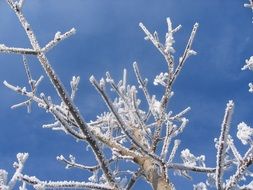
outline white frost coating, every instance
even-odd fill
[[[23,181],[22,186],[19,187],[19,190],[27,190],[26,186],[26,182],[24,182]]]
[[[216,188],[218,189],[222,189],[223,187],[223,176],[225,169],[224,164],[225,166],[225,160],[227,147],[229,132],[231,119],[232,117],[234,106],[234,104],[232,100],[230,100],[227,104],[223,120],[221,127],[220,137],[219,137],[217,150],[216,161]]]
[[[244,185],[239,188],[243,189],[249,189],[249,190],[253,189],[253,181],[251,181],[248,185]]]
[[[244,7],[253,9],[253,1],[251,0],[249,0],[249,1],[248,5],[246,2],[244,5]]]
[[[94,171],[92,176],[88,178],[89,181],[93,183],[97,183],[98,181],[98,170],[96,170]]]
[[[207,187],[205,183],[201,182],[195,185],[193,185],[194,190],[207,190]]]
[[[57,33],[56,31],[56,33],[53,40],[48,43],[45,47],[41,49],[43,52],[47,52],[48,51],[54,47],[60,42],[65,39],[76,33],[76,29],[74,28],[71,29],[63,34],[60,34],[62,33],[58,31]]]
[[[238,140],[239,138],[244,145],[245,145],[249,143],[252,143],[253,131],[253,129],[243,122],[242,121],[239,125],[238,123],[237,129],[238,129],[237,134]]]
[[[189,56],[192,55],[197,55],[197,52],[193,50],[188,50],[188,52],[187,52]]]
[[[249,92],[253,93],[253,84],[251,83],[249,83]]]
[[[14,162],[14,164],[13,165],[16,170],[14,174],[8,183],[8,190],[12,190],[15,186],[19,176],[21,175],[23,174],[21,174],[25,163],[28,157],[28,153],[19,153],[18,152],[17,157],[18,162]]]
[[[173,34],[172,23],[169,17],[168,19],[167,17],[168,31],[166,34],[165,41],[165,52],[169,53],[173,53],[175,52],[175,48],[174,50],[173,45],[175,42],[175,41],[173,37]]]
[[[8,172],[7,172],[4,170],[0,169],[0,189],[6,189],[4,188],[8,189],[7,188],[6,184],[7,186],[7,180]]]
[[[122,188],[126,187],[128,180],[126,176],[125,176],[122,178],[121,179],[119,183],[119,186]]]
[[[159,114],[161,110],[161,105],[160,101],[157,101],[154,97],[152,101],[152,106],[154,111]]]
[[[154,80],[153,84],[156,85],[161,84],[159,85],[166,86],[167,83],[169,78],[168,75],[168,74],[166,71],[165,73],[161,72],[159,75],[158,74]]]
[[[5,82],[5,85],[19,93],[29,98],[28,101],[35,101],[48,112],[53,115],[56,121],[52,124],[45,126],[54,129],[65,130],[66,134],[71,134],[75,140],[85,141],[89,141],[89,146],[95,151],[96,157],[98,162],[93,166],[88,166],[76,163],[74,157],[70,155],[67,160],[61,155],[57,159],[66,164],[66,168],[77,168],[87,170],[94,174],[88,179],[93,183],[67,181],[55,182],[40,181],[39,179],[27,176],[18,171],[19,163],[15,164],[18,175],[18,180],[22,181],[39,189],[64,189],[68,188],[75,189],[102,189],[107,190],[126,189],[131,181],[127,176],[136,172],[136,171],[121,166],[121,161],[125,163],[130,160],[136,164],[140,169],[140,173],[136,176],[137,181],[139,176],[144,176],[148,183],[152,185],[153,189],[162,190],[170,190],[174,187],[168,184],[169,177],[167,170],[172,169],[178,171],[181,175],[191,178],[190,171],[209,173],[211,175],[228,161],[228,159],[223,159],[223,154],[227,153],[228,146],[223,144],[226,140],[227,133],[221,139],[218,144],[218,149],[222,150],[220,156],[220,164],[215,168],[206,167],[204,162],[206,157],[202,156],[196,157],[187,149],[180,152],[184,163],[178,164],[173,162],[180,140],[175,140],[174,146],[171,151],[170,141],[179,134],[183,132],[188,121],[184,116],[191,108],[187,108],[172,117],[168,106],[172,95],[173,85],[176,79],[183,67],[185,62],[190,55],[195,55],[196,53],[192,48],[192,43],[198,27],[197,22],[193,28],[190,37],[183,53],[180,57],[178,64],[174,61],[179,59],[171,55],[175,51],[173,47],[175,41],[173,34],[181,28],[181,25],[173,30],[171,20],[167,18],[168,30],[165,37],[165,42],[161,43],[157,32],[150,33],[144,25],[140,23],[141,28],[144,30],[147,39],[151,41],[164,57],[168,67],[165,73],[162,73],[154,79],[154,85],[162,85],[165,89],[164,94],[156,98],[155,94],[150,95],[148,90],[147,81],[142,79],[136,63],[134,63],[134,69],[138,82],[144,94],[144,100],[140,101],[137,92],[136,87],[127,83],[126,76],[126,70],[124,70],[123,79],[118,82],[112,78],[108,71],[106,78],[102,78],[98,83],[93,76],[89,79],[99,92],[108,106],[109,110],[86,125],[76,106],[72,104],[79,80],[78,76],[73,78],[70,85],[72,91],[70,99],[67,92],[47,60],[45,53],[64,39],[73,34],[76,30],[72,29],[64,34],[57,32],[54,38],[45,47],[41,49],[32,30],[20,10],[17,10],[17,1],[11,0],[7,0],[20,19],[21,23],[30,31],[27,33],[36,51],[32,49],[10,48],[4,46],[0,46],[0,52],[8,53],[27,54],[32,54],[37,56],[42,64],[63,101],[58,104],[54,104],[52,100],[45,95],[40,98],[36,97],[32,87],[32,92],[27,92],[26,88],[15,87]],[[208,184],[200,183],[194,186],[195,189],[205,190]],[[108,83],[114,94],[111,102],[111,94],[108,95],[105,87]],[[229,115],[228,119],[224,119],[224,126],[229,125],[230,119]],[[28,77],[29,84],[33,85],[36,81]],[[229,146],[233,153],[237,152],[234,146]],[[22,162],[22,155],[18,155],[18,162]],[[223,179],[219,178],[222,184],[224,183]],[[247,61],[250,65],[252,60]],[[18,105],[25,105],[25,102]],[[164,133],[166,127],[166,137]],[[162,185],[157,183],[162,181]],[[21,0],[18,3],[23,4]]]
[[[210,173],[206,175],[208,176],[207,177],[206,184],[211,187],[215,187],[216,185],[216,177],[215,173]]]
[[[58,160],[63,160],[64,158],[64,156],[62,155],[58,156],[55,158]]]
[[[253,70],[253,56],[252,56],[248,59],[246,59],[245,63],[246,63],[242,68],[242,70],[247,70],[245,69]]]
[[[190,151],[189,149],[184,149],[186,150],[181,151],[181,155],[180,156],[183,161],[185,166],[189,166],[191,167],[198,166],[205,167],[205,157],[206,156],[202,155],[198,157],[194,156]]]
[[[36,190],[45,190],[45,186],[42,184],[37,184],[33,186]]]
[[[190,153],[190,150],[188,149],[184,149],[186,150],[181,151],[181,157],[185,165],[190,166],[195,166],[196,164],[196,159],[194,155]]]
[[[6,47],[6,45],[4,44],[0,44],[0,49],[5,49]]]
[[[55,33],[54,40],[59,40],[61,35],[61,33],[62,32],[58,31]]]

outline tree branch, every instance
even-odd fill
[[[44,53],[42,52],[39,44],[37,40],[35,35],[26,19],[19,8],[13,0],[7,0],[8,3],[12,9],[13,9],[17,16],[29,39],[32,46],[35,51],[40,51],[37,55],[37,57],[42,66],[52,83],[62,100],[68,108],[70,113],[80,129],[88,142],[92,148],[93,151],[96,156],[96,158],[102,169],[109,183],[116,187],[117,186],[112,174],[106,163],[107,163],[104,157],[102,152],[97,144],[96,140],[92,133],[89,131],[87,123],[84,120],[79,111],[72,101],[56,73],[53,69]]]
[[[223,189],[222,184],[222,180],[224,168],[224,161],[226,150],[228,137],[230,124],[231,119],[234,107],[234,105],[233,101],[229,101],[226,108],[223,121],[221,127],[221,133],[219,138],[217,152],[216,171],[216,188],[219,190]]]

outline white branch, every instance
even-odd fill
[[[216,188],[218,189],[222,189],[222,179],[224,170],[224,166],[225,162],[224,159],[226,151],[228,137],[229,133],[229,129],[232,115],[234,107],[234,105],[233,101],[229,101],[226,108],[223,121],[221,127],[221,132],[218,143],[217,153],[216,170]]]
[[[20,180],[24,181],[29,184],[33,185],[34,188],[49,189],[81,189],[100,190],[115,190],[115,188],[107,184],[99,184],[88,182],[67,181],[42,181],[36,178],[37,177],[31,177],[26,175],[22,175],[18,178],[20,178]]]
[[[22,48],[8,47],[3,44],[0,44],[0,52],[5,53],[21,54],[22,55],[36,55],[40,52],[32,49],[26,48]]]
[[[249,4],[246,4],[245,2],[244,7],[253,9],[253,1],[251,0],[249,0]]]
[[[74,28],[71,29],[65,33],[63,34],[60,33],[62,32],[57,32],[55,35],[54,39],[48,43],[45,47],[41,49],[43,52],[47,52],[54,47],[60,42],[65,39],[75,34],[76,33],[76,29]]]
[[[14,188],[17,181],[22,172],[24,165],[28,157],[28,153],[18,153],[17,156],[17,160],[19,161],[14,163],[14,167],[16,168],[16,171],[11,179],[8,184],[8,190],[12,190]]]
[[[242,177],[245,172],[249,166],[253,164],[253,154],[251,153],[248,157],[244,157],[243,159],[238,166],[236,171],[234,175],[230,177],[230,178],[226,185],[225,190],[228,190],[235,186]]]
[[[34,33],[32,29],[24,16],[21,11],[16,5],[13,0],[7,0],[8,3],[15,13],[19,20],[27,35],[34,50],[39,51],[37,55],[38,60],[40,61],[41,65],[51,81],[51,82],[55,88],[59,96],[68,108],[70,113],[80,129],[88,142],[92,148],[93,152],[96,156],[96,158],[102,169],[108,182],[113,185],[117,186],[114,179],[112,174],[106,163],[106,161],[101,151],[102,151],[98,145],[96,140],[94,136],[91,133],[87,124],[77,108],[71,99],[68,94],[56,73],[53,69],[48,60],[44,52],[42,52],[40,46]],[[71,34],[75,31],[73,30],[69,33]]]

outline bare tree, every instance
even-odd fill
[[[209,167],[205,165],[205,156],[195,156],[187,149],[181,151],[180,155],[182,163],[173,162],[181,141],[176,137],[185,130],[188,120],[185,116],[190,109],[189,107],[176,114],[169,111],[169,103],[173,93],[173,86],[187,59],[196,53],[192,48],[194,38],[198,28],[198,22],[194,25],[184,51],[177,60],[174,56],[174,34],[180,29],[181,25],[173,28],[171,20],[167,18],[168,30],[166,34],[164,44],[160,41],[157,32],[151,33],[142,23],[138,24],[145,33],[145,39],[153,44],[163,57],[167,66],[167,71],[156,76],[153,83],[164,87],[164,92],[161,99],[149,93],[147,80],[142,77],[137,63],[133,62],[133,68],[139,87],[127,83],[127,71],[124,70],[122,79],[117,83],[107,71],[105,78],[98,80],[93,76],[90,77],[90,82],[101,96],[109,110],[101,114],[93,121],[87,123],[74,103],[75,95],[78,89],[79,77],[73,77],[70,83],[71,94],[68,93],[47,58],[46,53],[63,40],[76,33],[74,28],[65,33],[57,32],[53,40],[43,47],[39,43],[29,23],[26,19],[22,11],[24,0],[6,0],[10,7],[15,13],[30,40],[31,48],[24,48],[8,47],[3,44],[0,45],[0,52],[18,54],[22,55],[30,90],[16,86],[4,81],[5,86],[23,96],[27,97],[26,101],[13,105],[12,109],[25,105],[30,113],[31,103],[36,102],[38,106],[54,116],[55,120],[52,124],[48,124],[43,127],[62,131],[76,140],[88,143],[91,148],[98,164],[90,167],[76,162],[75,157],[71,155],[67,158],[61,155],[56,158],[70,168],[76,168],[90,171],[91,175],[85,182],[71,181],[43,181],[37,178],[23,173],[23,168],[29,153],[17,153],[17,160],[14,164],[16,171],[9,181],[5,170],[0,170],[0,189],[7,190],[13,189],[19,180],[21,184],[20,189],[25,190],[27,185],[31,185],[36,189],[95,189],[114,190],[118,189],[131,190],[138,179],[142,177],[156,190],[170,190],[175,188],[168,175],[168,170],[174,170],[176,174],[189,178],[191,172],[207,173],[208,181],[194,185],[194,189],[203,190],[209,187],[214,187],[219,190],[240,189],[253,189],[253,184],[239,185],[241,180],[245,178],[252,179],[252,173],[248,170],[253,161],[253,129],[243,122],[238,125],[237,137],[245,144],[249,146],[247,151],[242,155],[233,142],[233,138],[229,132],[234,105],[232,100],[227,103],[219,137],[216,141],[217,157],[216,167]],[[27,56],[36,56],[59,96],[61,103],[57,105],[46,93],[38,93],[37,89],[43,78],[42,76],[35,80],[30,70]],[[118,161],[126,162],[131,161],[139,169],[122,168]],[[141,101],[138,97],[138,91],[142,92],[145,98],[142,103],[147,105],[147,111],[142,108]],[[108,88],[113,90],[117,96],[113,101],[107,92]],[[234,165],[236,169],[234,173],[230,175],[225,172]],[[243,68],[252,68],[252,57]],[[252,6],[252,0],[248,6]]]

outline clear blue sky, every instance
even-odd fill
[[[132,68],[132,62],[138,61],[143,75],[149,79],[151,92],[161,95],[161,89],[152,86],[152,81],[155,75],[165,71],[166,65],[163,58],[151,43],[143,40],[144,35],[138,26],[139,21],[143,22],[150,31],[157,30],[162,38],[166,31],[166,17],[170,17],[175,25],[182,24],[183,28],[175,35],[176,43],[175,47],[177,51],[175,56],[181,55],[194,23],[199,22],[200,26],[192,48],[197,51],[198,55],[190,58],[175,84],[175,95],[172,100],[169,109],[176,113],[190,105],[192,109],[188,116],[190,122],[184,134],[180,136],[182,143],[179,150],[189,148],[196,155],[205,154],[208,166],[215,166],[215,151],[213,139],[218,137],[226,103],[232,98],[235,102],[235,109],[231,130],[234,136],[238,122],[244,121],[252,126],[253,102],[253,95],[248,92],[248,84],[253,79],[251,71],[241,71],[245,59],[250,57],[253,53],[253,35],[252,12],[242,6],[247,1],[239,0],[222,1],[218,0],[207,1],[199,0],[135,0],[119,1],[79,0],[70,1],[58,0],[34,0],[25,2],[24,11],[42,46],[54,37],[55,32],[60,31],[64,32],[75,26],[78,34],[65,41],[48,53],[49,60],[66,86],[69,87],[69,81],[73,75],[81,75],[81,82],[77,96],[76,103],[86,119],[91,120],[106,109],[101,99],[87,80],[92,73],[98,78],[102,77],[106,71],[110,71],[115,79],[119,79],[124,68],[128,69],[130,82],[136,84]],[[87,163],[93,163],[93,158],[87,154],[83,145],[75,142],[69,137],[61,133],[41,128],[42,124],[49,123],[54,120],[50,115],[39,109],[33,103],[33,112],[28,115],[25,108],[11,110],[10,106],[24,99],[0,84],[0,120],[1,124],[0,141],[0,167],[13,173],[12,164],[16,159],[16,152],[28,152],[30,156],[25,167],[26,174],[35,175],[42,179],[64,179],[69,180],[85,178],[86,174],[77,170],[65,170],[64,165],[56,161],[55,157],[60,154],[66,155],[70,154],[77,155],[78,159]],[[0,42],[8,46],[25,47],[30,47],[27,39],[14,14],[10,9],[5,1],[0,1]],[[28,87],[21,56],[0,54],[0,81],[6,80],[13,84]],[[34,78],[44,74],[35,57],[28,57]],[[47,79],[42,82],[40,90],[53,97],[54,101],[58,101]],[[181,189],[191,189],[190,182],[183,178],[176,178],[176,188]],[[200,181],[202,177],[194,175],[194,182]],[[139,182],[135,189],[143,187],[143,183]],[[235,143],[240,145],[240,141]]]

